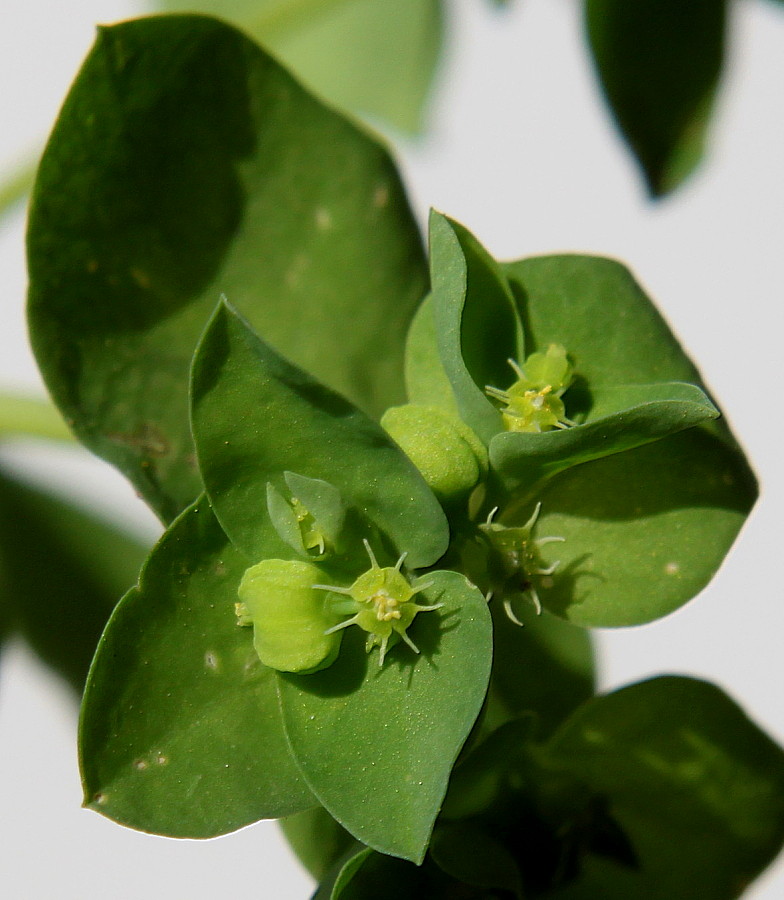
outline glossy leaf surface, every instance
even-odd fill
[[[44,491],[21,483],[4,474],[0,479],[0,606],[16,630],[20,631],[38,655],[80,691],[104,626],[116,604],[136,580],[147,551],[143,544],[100,519]]]
[[[484,597],[462,576],[453,572],[433,572],[424,577],[434,585],[419,595],[424,603],[444,603],[443,609],[419,615],[408,632],[422,652],[418,657],[401,642],[390,651],[382,668],[376,652],[366,655],[363,636],[356,627],[347,629],[337,661],[329,668],[309,676],[279,676],[279,690],[286,731],[295,756],[311,788],[330,814],[358,839],[382,852],[419,862],[423,859],[434,820],[444,795],[452,765],[482,706],[490,672],[492,634],[490,617]]]
[[[587,33],[601,85],[617,124],[641,166],[651,195],[661,196],[676,188],[693,170],[702,157],[711,110],[723,66],[725,22],[728,8],[725,0],[634,0],[587,0],[585,7]]]
[[[188,425],[187,379],[193,349],[221,293],[228,296],[272,345],[372,412],[402,400],[402,346],[409,319],[426,286],[427,273],[419,236],[394,167],[386,151],[375,141],[312,98],[279,65],[233,28],[205,17],[175,16],[142,19],[102,29],[65,103],[42,160],[31,205],[28,250],[31,282],[29,312],[34,348],[51,393],[82,441],[123,471],[164,519],[169,520],[201,491]]]
[[[237,23],[292,70],[315,93],[341,108],[383,119],[398,130],[415,132],[421,129],[425,103],[438,59],[442,38],[443,16],[441,0],[332,0],[200,0],[164,0],[163,7],[171,11],[198,11],[211,13]]]
[[[630,838],[640,869],[623,868],[596,857],[587,857],[584,875],[571,887],[553,894],[559,900],[626,900],[631,897],[643,900],[729,900],[736,897],[778,851],[784,841],[784,754],[718,687],[685,677],[660,677],[629,687],[587,703],[553,738],[546,750],[550,764],[564,767],[594,791],[608,799],[613,814]]]
[[[293,761],[283,733],[273,671],[262,666],[253,648],[251,629],[237,627],[234,607],[238,583],[248,563],[227,541],[206,501],[201,499],[171,526],[144,568],[140,587],[130,592],[115,611],[99,647],[85,693],[80,733],[82,771],[86,805],[119,822],[138,829],[176,837],[212,837],[264,818],[293,814],[317,804]]]
[[[562,536],[565,542],[545,548],[545,561],[562,561],[550,588],[540,592],[546,608],[582,625],[607,626],[638,624],[667,614],[695,595],[710,580],[732,543],[756,497],[756,483],[726,424],[720,420],[671,435],[651,444],[579,465],[554,477],[534,497],[543,503],[536,534]],[[603,389],[678,381],[701,385],[699,375],[648,298],[623,266],[607,259],[574,256],[552,256],[526,260],[506,266],[532,349],[557,342],[568,348],[581,384],[600,399]],[[523,491],[507,514],[523,523],[530,514],[534,498]]]
[[[413,568],[433,564],[446,550],[449,528],[441,507],[415,467],[379,426],[356,407],[270,350],[229,307],[223,303],[216,311],[195,358],[193,376],[193,425],[201,472],[217,514],[230,538],[255,561],[269,554],[272,527],[267,514],[267,483],[283,478],[284,470],[327,481],[338,489],[346,504],[354,507],[387,534],[399,552],[408,551],[407,564]]]

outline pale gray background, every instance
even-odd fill
[[[489,2],[458,0],[446,61],[434,97],[435,118],[427,141],[402,151],[406,175],[421,220],[431,204],[468,224],[496,255],[508,258],[564,250],[603,253],[625,260],[652,294],[698,364],[742,440],[761,479],[764,494],[728,561],[709,588],[686,608],[656,625],[600,634],[603,686],[611,687],[662,671],[695,674],[720,684],[780,741],[784,741],[784,702],[779,691],[784,613],[780,559],[784,502],[784,467],[781,454],[782,286],[784,278],[784,6],[761,0],[741,0],[735,7],[731,60],[707,167],[677,197],[655,207],[645,201],[636,170],[610,125],[594,86],[573,0],[516,0],[506,15],[492,15]],[[305,900],[310,884],[269,822],[210,842],[171,841],[131,832],[81,808],[74,742],[75,709],[65,690],[18,646],[3,655],[0,688],[0,888],[10,898],[198,900],[223,896]],[[111,22],[144,10],[131,0],[2,0],[0,24],[0,171],[45,136],[68,85],[91,42],[94,22]],[[0,232],[0,384],[18,388],[42,389],[26,343],[22,304],[25,284],[21,213]],[[150,536],[157,526],[119,475],[75,451],[58,455],[58,482],[65,493],[98,498],[101,508]],[[35,447],[23,446],[2,453],[22,472],[40,472],[49,459]],[[784,897],[784,866],[780,865],[747,896],[767,900]]]

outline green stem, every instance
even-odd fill
[[[48,400],[0,393],[0,438],[26,436],[59,441],[74,442],[74,437],[58,411]]]
[[[25,198],[32,188],[35,178],[40,154],[36,153],[31,162],[30,158],[17,165],[10,175],[0,183],[0,219],[12,210],[15,205]]]

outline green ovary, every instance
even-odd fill
[[[272,559],[263,561],[251,567],[245,572],[238,590],[240,601],[236,608],[240,625],[254,625],[254,647],[262,663],[279,671],[306,673],[326,667],[334,661],[340,647],[341,635],[330,630],[338,619],[328,608],[321,593],[312,588],[322,574],[317,566],[301,561],[288,561]]]

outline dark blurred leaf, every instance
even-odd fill
[[[357,844],[354,838],[333,819],[323,807],[317,806],[312,809],[281,819],[280,825],[285,836],[298,859],[316,880],[321,881],[340,858],[349,848]]]
[[[730,900],[739,896],[758,873],[773,859],[784,841],[784,754],[718,687],[685,677],[661,677],[629,687],[589,702],[566,723],[547,746],[548,764],[561,767],[582,780],[589,788],[608,799],[611,812],[629,838],[640,865],[635,869],[589,855],[583,875],[572,886],[551,895],[559,900],[695,900]]]
[[[425,105],[440,53],[443,35],[443,4],[440,0],[315,0],[184,0],[163,0],[162,7],[170,11],[207,12],[235,22],[295,72],[311,90],[338,107],[385,120],[394,127],[405,132],[417,132],[421,129]]]
[[[125,825],[174,837],[212,837],[261,819],[289,815],[317,805],[292,758],[283,732],[273,671],[262,666],[253,648],[251,629],[238,627],[234,608],[238,584],[249,562],[228,542],[206,501],[202,499],[181,515],[157,545],[144,568],[139,589],[132,590],[118,606],[101,641],[85,692],[80,733],[80,751],[86,805]]]
[[[523,898],[519,868],[509,851],[482,829],[470,823],[448,823],[436,829],[430,851],[436,863],[446,872],[460,882],[483,888],[496,888],[509,893],[516,898]]]
[[[587,631],[546,613],[540,616],[528,616],[522,628],[511,621],[498,603],[491,603],[494,629],[494,653],[486,723],[489,728],[528,712],[534,712],[537,717],[536,735],[543,738],[555,729],[568,714],[593,695],[595,687],[594,655],[591,637]]]
[[[6,475],[1,475],[0,485],[0,618],[3,610],[41,658],[80,691],[104,625],[123,594],[135,583],[147,551],[141,542],[74,506],[43,491],[23,484]]]
[[[187,376],[193,349],[220,295],[224,292],[273,346],[372,413],[402,399],[402,348],[408,323],[428,281],[420,239],[392,161],[381,145],[309,96],[271,59],[233,28],[203,17],[174,16],[142,19],[103,29],[65,103],[42,160],[31,206],[28,244],[31,281],[29,310],[33,343],[43,374],[59,407],[86,445],[121,469],[166,521],[200,493],[188,422]]]
[[[664,195],[675,188],[691,173],[702,157],[711,110],[723,66],[727,2],[722,0],[586,0],[585,11],[587,32],[601,85],[619,127],[641,166],[650,192],[654,197]]]

